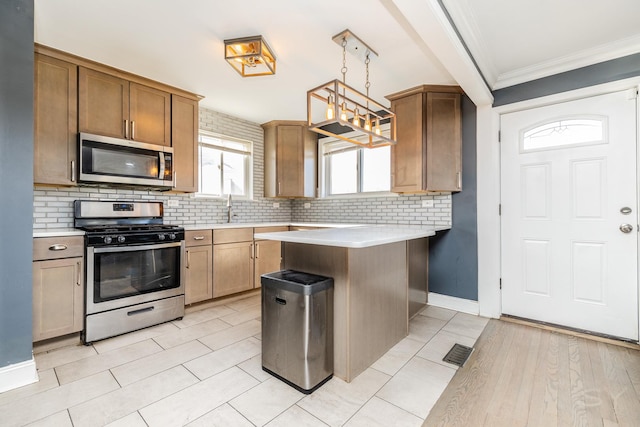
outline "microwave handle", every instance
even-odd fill
[[[159,170],[159,174],[158,178],[161,179],[163,179],[165,172],[165,154],[164,152],[160,152],[159,155],[160,165]]]

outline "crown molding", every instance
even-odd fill
[[[640,35],[621,39],[611,43],[601,45],[548,61],[500,74],[495,82],[493,86],[493,90],[499,89],[546,77],[564,72],[615,59],[640,52]]]

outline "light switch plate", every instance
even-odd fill
[[[309,204],[311,203],[308,202],[304,203],[304,207],[305,209],[309,209],[311,205]]]
[[[168,202],[168,206],[171,207],[179,207],[179,201],[175,199],[169,199]]]
[[[273,208],[279,208],[280,206],[279,202],[274,202],[273,204]]]
[[[434,203],[433,199],[425,199],[427,200],[422,200],[422,208],[432,208],[434,207]]]

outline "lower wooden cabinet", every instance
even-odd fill
[[[56,337],[81,331],[83,327],[84,293],[84,259],[82,255],[83,242],[82,237],[57,239],[35,239],[34,244],[33,281],[33,342]],[[52,259],[41,259],[47,257]]]
[[[214,287],[213,294],[213,298],[229,295],[235,293],[253,289],[253,274],[254,268],[253,261],[253,241],[245,241],[245,242],[214,244],[213,249],[213,261],[214,265],[213,280]]]
[[[261,275],[267,273],[278,271],[282,269],[282,252],[281,247],[282,245],[280,241],[260,240],[255,240],[254,255],[254,270],[255,270],[254,285],[255,289],[261,287]],[[271,226],[269,227],[260,227],[254,229],[254,233],[279,232],[289,231],[289,226]]]
[[[213,298],[213,263],[212,230],[190,230],[185,233],[185,304],[190,304],[206,300]]]
[[[254,233],[288,231],[288,226],[268,226],[253,228],[249,227],[227,228],[208,230],[190,230],[185,233],[186,256],[185,269],[185,303],[190,304],[214,298],[222,297],[260,287],[262,274],[281,270],[282,259],[281,241],[254,240]]]
[[[261,274],[269,273],[281,270],[281,264],[282,260],[281,253],[281,241],[276,241],[260,240],[255,242],[255,265],[254,263],[255,274],[254,287],[257,288],[261,287]]]

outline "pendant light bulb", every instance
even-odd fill
[[[327,103],[326,118],[327,120],[331,120],[334,119],[335,115],[335,106],[332,95],[329,95]]]
[[[354,116],[352,122],[353,125],[359,127],[360,125],[360,118],[357,106],[354,111]]]
[[[343,101],[341,105],[341,109],[340,118],[341,120],[346,121],[348,120],[346,103]]]
[[[365,119],[364,128],[367,131],[371,131],[371,122],[369,114],[367,114]]]
[[[375,123],[375,127],[374,131],[376,135],[381,135],[380,118],[378,117],[376,117]]]

